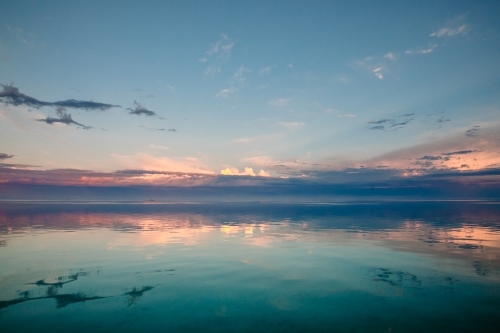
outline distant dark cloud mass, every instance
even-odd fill
[[[444,153],[441,155],[448,155],[446,156],[453,155],[458,155],[469,154],[475,152],[477,152],[477,150],[464,150],[460,151]]]
[[[0,153],[0,160],[8,159],[14,157],[14,155],[4,153]]]
[[[87,110],[99,110],[104,111],[114,107],[119,107],[119,105],[115,105],[89,101],[82,101],[71,99],[62,101],[50,102],[42,101],[19,92],[18,88],[12,85],[6,85],[0,84],[3,88],[3,90],[0,94],[0,101],[7,105],[20,106],[22,105],[35,108],[48,107],[63,107]]]
[[[393,118],[383,118],[385,119],[373,120],[368,122],[368,124],[367,128],[370,130],[374,130],[393,131],[401,128],[409,123],[414,119],[412,118],[404,120],[397,120]],[[397,117],[398,118],[405,118],[410,117],[414,115],[414,113],[410,113]]]
[[[129,114],[138,115],[152,116],[156,116],[158,115],[154,112],[150,110],[148,110],[142,105],[136,101],[134,101],[133,104],[134,104],[134,108],[127,108],[128,111],[129,109]]]
[[[66,124],[69,125],[73,124],[81,127],[84,129],[88,129],[92,128],[91,126],[87,126],[74,121],[72,118],[71,114],[67,113],[65,108],[61,106],[58,106],[56,110],[58,117],[59,118],[48,117],[44,119],[38,119],[38,121],[46,122],[47,124],[60,123]]]

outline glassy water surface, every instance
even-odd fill
[[[204,332],[496,332],[500,324],[500,204],[488,202],[423,202],[315,204],[212,203],[208,204],[30,203],[0,203],[0,327],[2,332],[137,332],[141,331]]]

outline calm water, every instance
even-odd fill
[[[311,204],[124,204],[0,203],[0,332],[137,332],[141,331],[176,332],[496,332],[500,324],[500,204],[485,202],[409,202],[403,203]]]

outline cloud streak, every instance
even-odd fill
[[[154,112],[145,108],[144,105],[143,105],[136,101],[133,102],[134,106],[133,108],[127,108],[127,109],[129,112],[129,114],[135,115],[156,116],[158,115]]]
[[[36,108],[47,107],[61,107],[87,110],[97,110],[104,111],[115,107],[119,107],[119,105],[115,105],[89,101],[83,101],[72,99],[62,101],[50,102],[42,101],[19,92],[18,88],[12,85],[6,85],[0,84],[3,88],[3,90],[0,94],[0,101],[7,105],[18,106],[24,105],[24,106]]]
[[[435,32],[434,32],[429,35],[431,37],[439,37],[437,38],[444,37],[448,37],[466,33],[468,26],[464,24],[456,28],[446,27],[444,27]]]

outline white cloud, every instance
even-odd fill
[[[436,44],[432,44],[429,48],[425,49],[420,49],[422,48],[416,49],[410,49],[406,51],[405,50],[405,54],[413,56],[422,54],[423,55],[432,53],[434,50],[438,45]]]
[[[224,89],[218,92],[215,96],[215,97],[222,98],[228,98],[229,96],[230,95],[235,93],[238,89],[234,87],[229,87],[231,88]]]
[[[243,176],[253,176],[253,177],[257,176],[266,177],[270,177],[269,173],[261,169],[259,173],[257,175],[254,171],[253,168],[249,167],[245,167],[243,171],[240,172],[237,168],[228,167],[228,168],[221,170],[220,173],[222,175]]]
[[[446,27],[442,28],[437,31],[430,34],[429,36],[432,37],[443,37],[452,36],[460,34],[464,34],[467,30],[468,26],[464,24],[454,29],[450,27]]]
[[[245,80],[243,77],[244,74],[252,72],[251,71],[251,70],[244,66],[241,66],[236,72],[234,75],[234,76],[237,80],[241,82]]]
[[[283,98],[280,98],[269,101],[268,104],[269,104],[276,107],[280,108],[285,106],[288,105],[289,101],[289,99]]]
[[[198,59],[198,62],[202,63],[206,63],[208,59],[206,57]]]
[[[293,63],[290,63],[286,66],[289,68],[293,68]]]
[[[332,113],[337,115],[337,117],[342,118],[353,118],[356,116],[353,114],[342,114],[338,111],[334,109],[328,109],[324,111],[327,113]]]
[[[384,78],[382,73],[381,72],[383,69],[383,67],[379,67],[375,69],[374,68],[373,72],[376,77],[381,80]]]
[[[397,55],[393,54],[395,53],[389,52],[383,56],[385,57],[383,58],[386,58],[390,60],[395,60],[397,59]]]
[[[152,144],[151,143],[149,147],[153,149],[170,149],[169,147],[165,146],[158,145]]]
[[[220,67],[210,66],[205,70],[204,75],[205,76],[212,76],[216,73],[220,73]]]
[[[173,86],[169,85],[167,85],[167,88],[171,91],[169,92],[174,92],[175,90],[175,88]]]
[[[261,69],[258,73],[260,75],[266,75],[270,74],[271,69],[275,66],[268,66],[266,67]]]
[[[222,35],[222,39],[218,41],[215,43],[211,44],[209,50],[206,52],[208,55],[219,54],[223,55],[229,53],[233,47],[234,46],[234,42],[233,42],[229,39],[227,35],[223,34]]]

